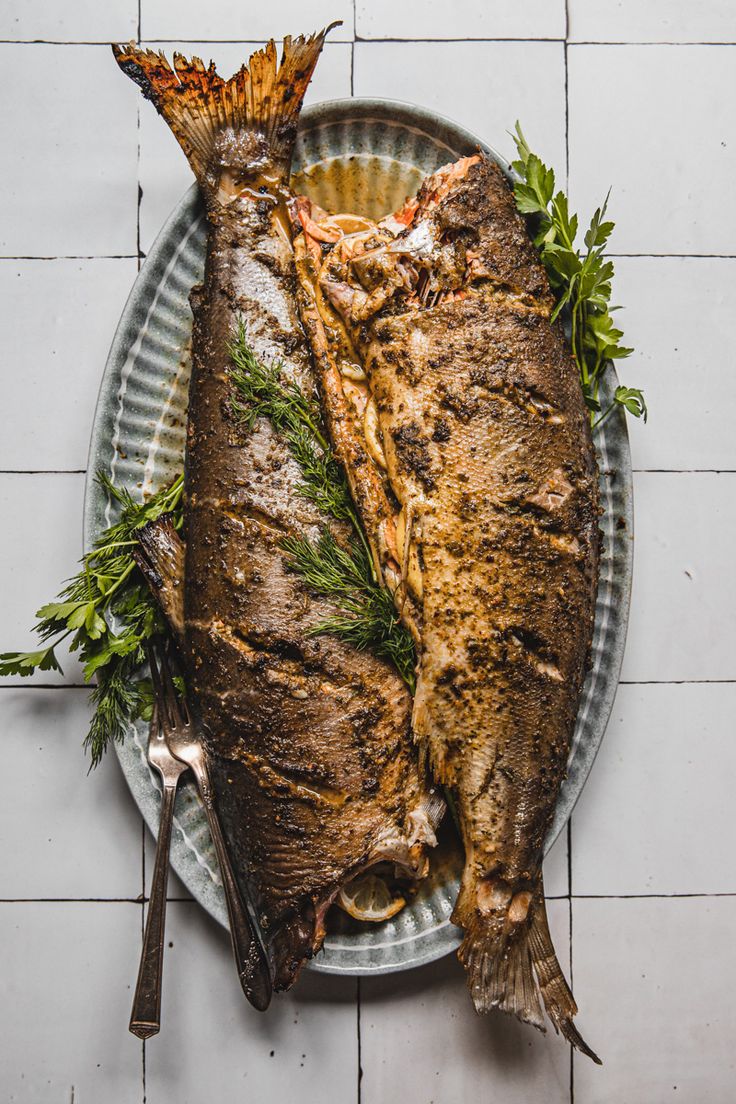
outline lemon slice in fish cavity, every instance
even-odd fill
[[[383,879],[372,873],[366,873],[351,880],[340,891],[335,902],[354,919],[363,921],[378,922],[389,919],[397,914],[406,904],[405,898],[401,896],[394,897]]]

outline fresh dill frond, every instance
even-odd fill
[[[325,528],[316,542],[302,536],[285,537],[280,544],[289,557],[289,565],[315,593],[332,600],[339,606],[341,612],[321,621],[310,632],[314,634],[331,634],[350,642],[359,650],[367,649],[391,660],[412,692],[415,688],[415,653],[413,640],[408,630],[400,620],[393,597],[387,589],[375,583],[372,576],[370,560],[362,545],[353,540],[349,550],[339,545],[330,531]]]
[[[229,349],[232,365],[229,375],[234,388],[230,407],[246,429],[252,429],[259,417],[267,418],[277,432],[283,435],[302,472],[303,481],[297,488],[298,493],[313,502],[323,512],[339,520],[349,520],[355,527],[359,525],[346,479],[335,457],[322,424],[320,408],[316,396],[307,396],[296,383],[283,377],[283,362],[276,360],[266,364],[260,361],[249,344],[244,323],[240,320]]]
[[[517,176],[514,189],[517,210],[532,218],[535,230],[534,241],[546,270],[556,301],[552,320],[562,314],[569,321],[572,350],[579,370],[582,389],[594,428],[600,427],[618,406],[647,422],[648,413],[642,390],[618,386],[609,405],[603,411],[599,400],[600,384],[606,369],[614,360],[628,357],[633,350],[622,344],[623,332],[614,325],[612,314],[618,308],[610,306],[614,265],[604,252],[615,223],[606,219],[608,199],[594,213],[584,237],[585,252],[575,245],[578,229],[578,215],[569,213],[567,196],[561,191],[555,192],[555,175],[530,148],[517,121],[513,136],[519,158],[511,164]]]
[[[90,753],[92,765],[96,767],[109,744],[122,738],[128,724],[145,706],[145,691],[131,677],[145,660],[145,641],[167,630],[156,603],[131,554],[137,545],[137,530],[166,513],[173,514],[177,528],[182,524],[183,476],[141,503],[135,501],[126,489],[115,487],[105,473],[99,472],[96,478],[119,510],[119,518],[98,537],[91,551],[82,558],[80,571],[66,583],[58,599],[37,611],[36,635],[48,646],[36,652],[0,654],[0,676],[32,674],[36,670],[61,670],[55,650],[62,640],[71,637],[69,649],[80,653],[86,682],[97,678],[91,697],[95,710],[84,745]]]
[[[316,542],[302,536],[285,538],[281,543],[291,567],[315,593],[331,599],[341,611],[317,625],[312,632],[333,634],[360,648],[391,659],[413,693],[415,685],[415,652],[412,637],[401,621],[392,594],[378,581],[364,532],[356,514],[346,478],[326,437],[317,396],[306,396],[298,385],[284,377],[282,362],[261,363],[249,344],[246,329],[241,319],[230,345],[231,366],[230,377],[233,385],[232,410],[245,428],[252,429],[259,417],[265,417],[284,438],[302,473],[303,482],[297,489],[327,516],[351,523],[354,537],[348,550],[340,545],[326,527]]]

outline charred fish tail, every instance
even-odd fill
[[[451,919],[466,929],[458,955],[466,968],[468,985],[477,1012],[485,1012],[496,1007],[544,1031],[544,1010],[556,1029],[577,1049],[598,1064],[602,1061],[585,1042],[572,1021],[578,1009],[557,959],[548,926],[541,875],[534,892],[523,890],[515,893],[503,879],[484,879],[482,886],[464,884]]]
[[[260,160],[276,167],[284,180],[288,174],[302,101],[328,32],[338,24],[334,23],[317,34],[284,39],[282,59],[279,63],[274,40],[252,55],[248,63],[227,81],[218,75],[213,62],[207,67],[197,56],[189,60],[175,52],[172,67],[162,53],[140,48],[134,42],[111,47],[121,69],[137,84],[167,122],[181,146],[207,199],[215,197],[224,185],[226,195],[237,181],[232,178],[239,168],[253,170]]]

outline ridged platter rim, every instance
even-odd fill
[[[610,715],[623,656],[630,598],[633,545],[632,475],[625,420],[618,412],[608,423],[601,437],[603,467],[602,490],[610,506],[603,527],[611,546],[610,576],[601,618],[611,622],[603,642],[608,646],[604,656],[598,656],[590,677],[593,687],[584,700],[594,708],[585,742],[578,743],[567,780],[563,786],[546,846],[550,847],[568,819],[590,771]],[[87,549],[103,524],[105,499],[91,476],[98,467],[109,467],[112,415],[120,374],[141,331],[140,317],[152,289],[161,286],[171,263],[172,243],[192,228],[201,201],[193,184],[166,221],[136,279],[118,325],[101,383],[91,437],[84,511],[84,541]],[[301,136],[329,126],[347,127],[351,123],[388,123],[414,132],[447,149],[447,161],[480,148],[494,158],[508,175],[508,162],[463,127],[426,109],[402,102],[373,99],[330,100],[304,109],[300,126]],[[324,973],[357,975],[391,973],[428,963],[454,950],[459,942],[458,930],[445,918],[438,924],[380,945],[380,939],[364,945],[357,936],[348,946],[332,945],[309,966]],[[221,925],[227,923],[222,898],[204,854],[179,831],[172,837],[172,865],[191,893]],[[158,822],[159,794],[144,760],[141,726],[115,748],[131,792],[154,836]],[[606,389],[609,394],[617,381],[612,371]],[[383,951],[386,946],[394,947],[399,957]],[[148,304],[146,324],[153,308]]]

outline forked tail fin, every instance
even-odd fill
[[[137,84],[167,122],[185,153],[200,185],[207,194],[217,190],[222,170],[236,170],[260,164],[275,166],[282,177],[288,174],[303,99],[327,34],[337,23],[316,34],[285,39],[280,64],[273,40],[256,53],[227,82],[218,75],[212,62],[207,66],[197,57],[188,60],[175,52],[172,67],[162,53],[140,48],[133,43],[113,46],[113,53],[121,69]]]
[[[573,1046],[600,1065],[601,1061],[584,1040],[572,1022],[578,1009],[555,954],[548,925],[541,877],[534,895],[521,893],[512,899],[511,893],[504,891],[505,882],[491,888],[488,897],[491,908],[478,909],[478,893],[475,887],[464,885],[452,918],[466,929],[458,956],[466,967],[468,984],[476,1010],[484,1013],[494,1006],[544,1031],[544,1010],[556,1028]]]

